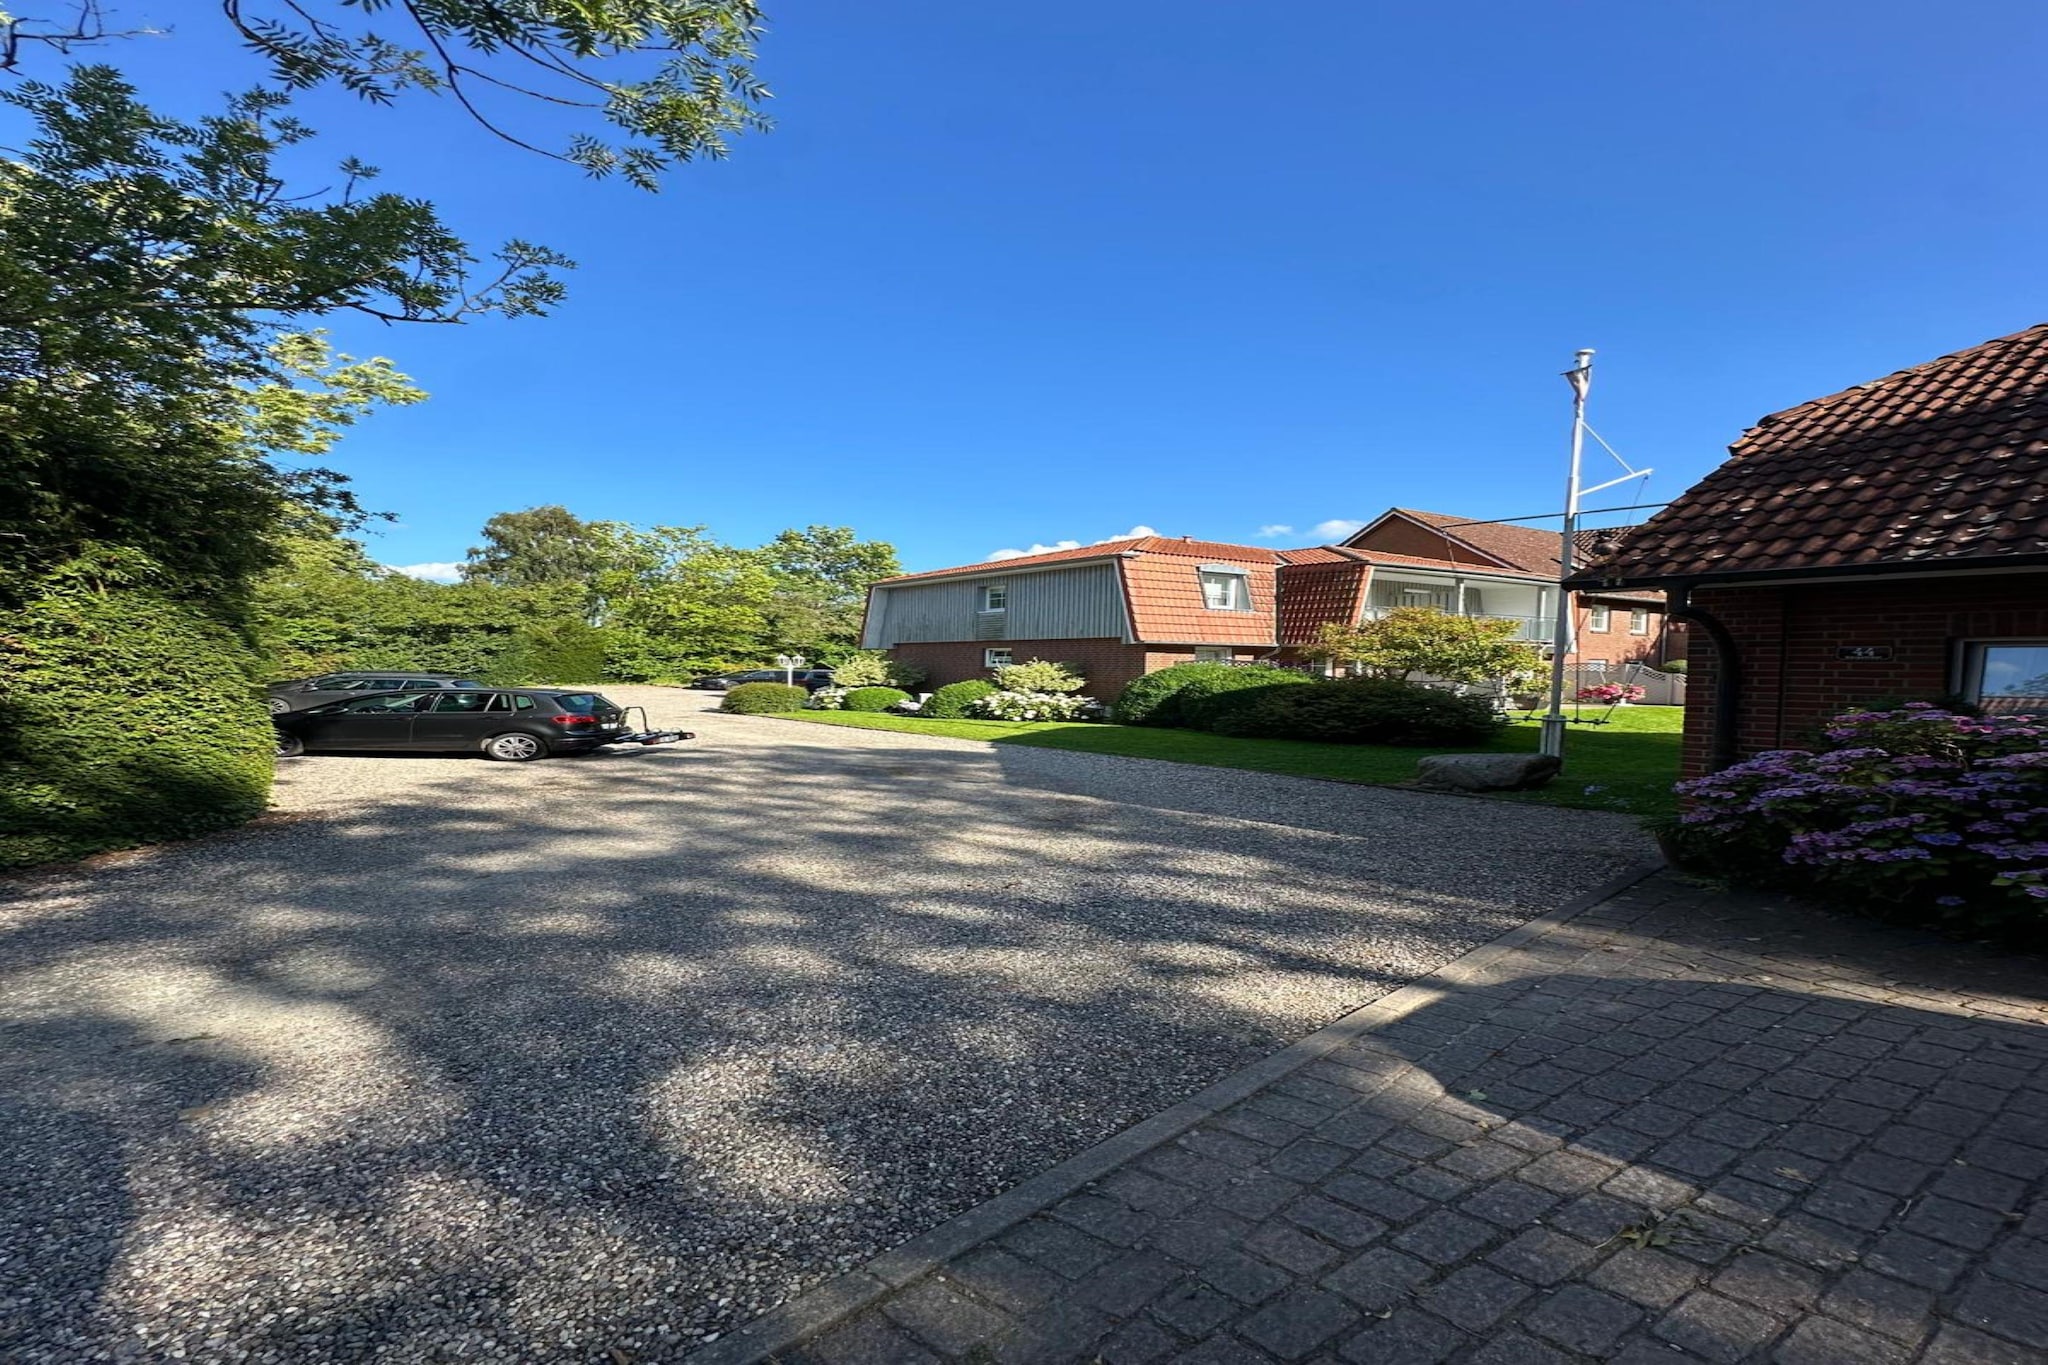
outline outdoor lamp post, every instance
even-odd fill
[[[787,684],[794,685],[794,670],[804,667],[807,661],[803,656],[795,654],[778,654],[774,660],[776,667],[784,670]]]

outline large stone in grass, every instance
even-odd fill
[[[1462,754],[1424,757],[1419,763],[1418,778],[1423,785],[1452,790],[1476,792],[1527,790],[1543,786],[1555,777],[1561,768],[1561,761],[1555,756],[1512,754]]]

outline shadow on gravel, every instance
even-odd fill
[[[0,1107],[11,1160],[1,1204],[0,1338],[8,1361],[131,1358],[356,1360],[382,1349],[401,1358],[661,1359],[950,1216],[1480,942],[1627,863],[1634,849],[1583,848],[1579,866],[1527,867],[1493,887],[1448,873],[1474,856],[1429,852],[1429,837],[1483,840],[1494,811],[1425,829],[1373,792],[1350,825],[1271,797],[1251,824],[1217,821],[1186,788],[1113,804],[1073,797],[981,752],[807,748],[631,752],[543,765],[408,764],[405,796],[324,809],[316,820],[7,889],[22,893],[0,945]]]

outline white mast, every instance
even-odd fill
[[[1578,350],[1574,368],[1564,373],[1574,392],[1570,458],[1561,535],[1560,572],[1553,629],[1549,710],[1541,722],[1540,753],[1562,758],[1566,720],[1561,709],[1567,656],[1572,648],[1572,594],[1564,584],[1573,571],[1576,526],[1579,507],[1586,399],[1590,387],[1592,348]]]

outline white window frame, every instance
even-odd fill
[[[1611,626],[1611,607],[1595,605],[1588,608],[1587,630],[1591,633],[1609,633]]]
[[[1007,605],[1007,584],[998,582],[980,585],[978,596],[978,611],[985,614],[1005,613]]]
[[[984,667],[989,670],[1014,664],[1013,649],[1006,647],[992,647],[984,649]]]
[[[1647,635],[1649,631],[1649,612],[1647,608],[1631,608],[1629,619],[1629,634],[1634,635]]]
[[[1253,609],[1248,573],[1220,567],[1203,567],[1198,570],[1198,586],[1205,610],[1216,611],[1248,612]],[[1228,595],[1235,600],[1219,607],[1211,603],[1209,590],[1212,579],[1231,586]]]
[[[1214,646],[1203,645],[1194,647],[1193,658],[1194,662],[1232,662],[1235,656],[1232,648],[1227,646]]]
[[[1967,701],[1981,705],[1984,700],[1984,675],[1988,653],[1991,649],[2005,647],[2048,648],[2048,638],[2035,637],[1973,639],[1963,642],[1960,651],[1956,691]]]

